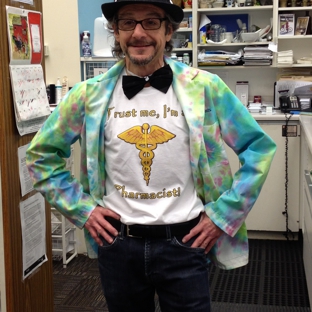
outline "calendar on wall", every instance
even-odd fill
[[[30,120],[41,117],[46,116],[50,114],[50,109],[49,102],[47,96],[42,67],[39,63],[38,65],[10,65],[10,70],[12,89],[13,97],[15,105],[15,110],[16,118],[18,122]]]

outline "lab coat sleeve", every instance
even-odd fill
[[[76,178],[72,177],[71,173],[65,168],[66,162],[64,158],[69,158],[71,151],[71,145],[79,139],[84,126],[85,106],[84,108],[85,88],[85,83],[80,83],[75,86],[65,97],[49,117],[30,143],[26,153],[26,161],[29,172],[34,184],[34,188],[43,194],[46,199],[52,206],[56,208],[74,224],[78,227],[82,228],[96,204],[94,200],[88,192]]]
[[[239,169],[233,176],[233,180],[231,186],[219,196],[216,200],[209,203],[205,206],[205,210],[214,223],[216,224],[228,234],[233,237],[243,224],[249,212],[257,199],[268,174],[271,163],[276,150],[276,145],[273,141],[262,129],[246,108],[220,78],[215,76],[206,95],[213,115],[215,115],[219,124],[220,134],[225,143],[234,150],[238,157],[241,165]]]

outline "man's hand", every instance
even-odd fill
[[[85,224],[84,227],[89,231],[92,238],[96,241],[98,245],[102,246],[103,245],[101,239],[98,237],[101,236],[109,243],[112,243],[113,241],[112,237],[110,235],[116,236],[118,235],[118,231],[107,221],[106,221],[105,217],[110,217],[114,218],[118,220],[120,219],[120,216],[111,210],[100,206],[96,206],[94,210],[92,212],[89,218]]]
[[[195,236],[198,235],[196,239],[193,243],[191,247],[197,248],[197,247],[205,249],[205,253],[207,254],[214,245],[219,237],[224,233],[219,227],[215,225],[207,215],[204,211],[199,222],[190,232],[190,233],[185,236],[182,241],[185,243]]]

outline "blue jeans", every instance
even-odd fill
[[[167,239],[135,238],[119,235],[111,245],[102,239],[104,244],[99,250],[99,256],[98,260],[102,286],[107,303],[110,312],[155,312],[155,291],[158,295],[161,312],[210,312],[210,301],[207,259],[203,248],[190,248],[193,240],[184,245],[181,241],[183,237],[172,237],[169,231]]]

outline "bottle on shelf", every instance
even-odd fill
[[[183,63],[187,64],[188,66],[190,63],[189,53],[183,53]]]
[[[81,45],[82,45],[82,53],[85,58],[88,58],[92,56],[91,49],[90,39],[90,35],[89,31],[84,31],[84,32]]]
[[[59,104],[62,98],[62,86],[60,80],[60,76],[59,78],[58,76],[57,81],[55,85],[55,100],[56,104]]]
[[[245,41],[243,40],[241,34],[243,33],[247,33],[247,30],[246,23],[243,23],[242,26],[240,33],[240,34],[239,38],[241,42]]]
[[[67,76],[64,76],[62,80],[62,90],[61,97],[63,98],[69,90],[68,80]]]
[[[174,60],[178,60],[177,55],[176,53],[171,53],[171,59]]]

